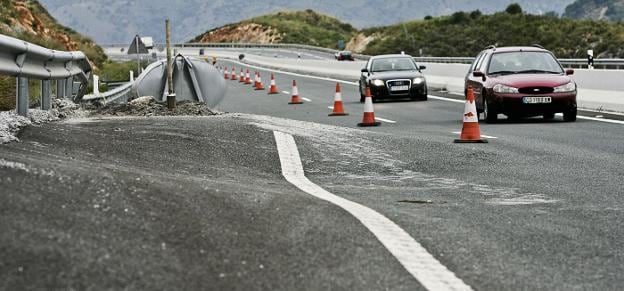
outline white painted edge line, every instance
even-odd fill
[[[385,122],[390,123],[398,123],[395,121],[386,119],[377,117],[375,117],[376,120]]]
[[[482,138],[497,139],[498,139],[498,137],[485,135],[481,135]],[[458,135],[462,133],[460,132],[451,132],[454,134],[458,134]]]
[[[279,131],[274,131],[274,135],[282,169],[282,173],[286,180],[304,192],[323,200],[327,201],[347,211],[357,219],[374,235],[411,275],[421,283],[427,290],[473,290],[443,265],[403,229],[386,217],[370,208],[335,195],[329,192],[307,179],[304,172],[298,149],[293,136]]]
[[[595,121],[603,122],[608,123],[619,124],[623,124],[624,126],[624,121],[608,119],[601,118],[589,117],[577,115],[577,118],[580,119]],[[560,113],[555,114],[558,116],[562,116],[562,114]]]
[[[230,59],[227,61],[252,68],[257,69],[265,70],[266,71],[278,73],[286,75],[296,76],[301,77],[314,79],[321,80],[336,82],[344,84],[353,85],[357,86],[359,82],[352,82],[336,79],[325,77],[320,77],[302,74],[289,72],[285,71],[272,69],[254,65],[249,64],[240,62],[235,60]]]
[[[592,110],[594,109],[579,108],[579,110],[590,112],[592,112],[600,114],[607,114],[611,115],[624,116],[624,113],[608,111]]]
[[[301,99],[308,102],[312,102],[312,100],[308,98],[302,97],[301,98]]]
[[[288,95],[291,93],[288,91],[283,91],[281,92]]]
[[[335,108],[332,106],[328,106],[328,108],[333,110]]]

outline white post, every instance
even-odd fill
[[[97,95],[97,94],[101,93],[99,91],[99,76],[98,76],[94,74],[93,77],[93,94]]]
[[[134,77],[133,72],[131,69],[129,73],[130,78],[130,82],[133,82],[134,81]]]

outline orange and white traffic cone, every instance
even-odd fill
[[[296,82],[296,80],[293,80],[292,85],[292,94],[291,101],[287,104],[304,104],[299,96],[298,88]]]
[[[328,115],[331,116],[344,116],[349,114],[344,112],[343,104],[341,94],[341,88],[339,83],[336,83],[336,89],[335,93],[334,100],[333,112]]]
[[[241,68],[239,80],[239,83],[244,83],[245,81],[245,75],[243,69]]]
[[[372,126],[378,126],[382,123],[376,121],[375,117],[374,116],[374,111],[371,93],[369,87],[366,87],[365,93],[364,112],[363,116],[363,120],[362,122],[357,124],[357,126],[361,127]]]
[[[262,83],[261,76],[259,72],[258,75],[258,83],[255,89],[256,90],[263,90],[265,89]]]
[[[231,74],[231,80],[235,81],[237,80],[237,76],[235,68],[233,66]]]
[[[253,88],[257,88],[258,84],[258,72],[256,72],[255,71],[254,76]]]
[[[271,74],[270,86],[268,94],[279,94],[278,88],[277,88],[274,76],[274,74]]]
[[[229,72],[226,66],[224,72],[224,77],[226,80],[229,79]]]
[[[473,89],[470,85],[467,91],[467,96],[463,118],[463,126],[461,134],[460,139],[455,139],[453,143],[487,143],[488,141],[481,138],[480,130],[478,122],[478,114],[477,114]]]
[[[248,69],[246,72],[245,81],[245,83],[243,83],[247,85],[252,84],[251,80],[250,79],[250,73]]]

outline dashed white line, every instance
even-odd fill
[[[281,92],[288,95],[291,93],[288,91],[283,91]]]
[[[332,106],[328,106],[328,108],[333,110],[335,108]]]
[[[498,137],[486,135],[481,135],[482,138],[497,139],[498,139]],[[451,132],[454,134],[461,134],[461,132]]]
[[[363,224],[385,247],[414,278],[418,280],[423,287],[429,290],[473,290],[443,265],[403,229],[386,217],[370,208],[335,195],[315,184],[306,178],[298,150],[293,136],[282,132],[274,131],[275,139],[282,169],[282,173],[286,180],[304,192],[340,207],[351,214]]]
[[[301,99],[308,102],[312,102],[312,100],[308,98],[302,97],[301,98]]]
[[[397,123],[397,122],[392,120],[376,117],[375,118],[376,120],[385,122],[390,123]]]
[[[459,103],[465,103],[465,100],[460,100],[451,98],[436,96],[432,95],[428,95],[429,98],[439,100],[452,102]]]

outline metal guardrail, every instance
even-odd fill
[[[14,38],[0,34],[0,74],[17,77],[17,92],[16,105],[17,113],[21,115],[27,115],[29,94],[28,85],[29,79],[41,80],[41,108],[48,111],[51,107],[50,91],[50,81],[56,81],[56,97],[71,98],[75,101],[80,101],[87,89],[92,68],[85,54],[79,51],[73,51],[69,52],[52,50]],[[81,83],[77,91],[74,86],[75,80]]]
[[[134,83],[134,81],[131,81],[124,84],[106,92],[96,94],[92,94],[86,95],[81,100],[88,101],[103,100],[104,104],[112,102],[120,101],[121,98],[125,102],[128,96],[131,92],[132,86]]]

